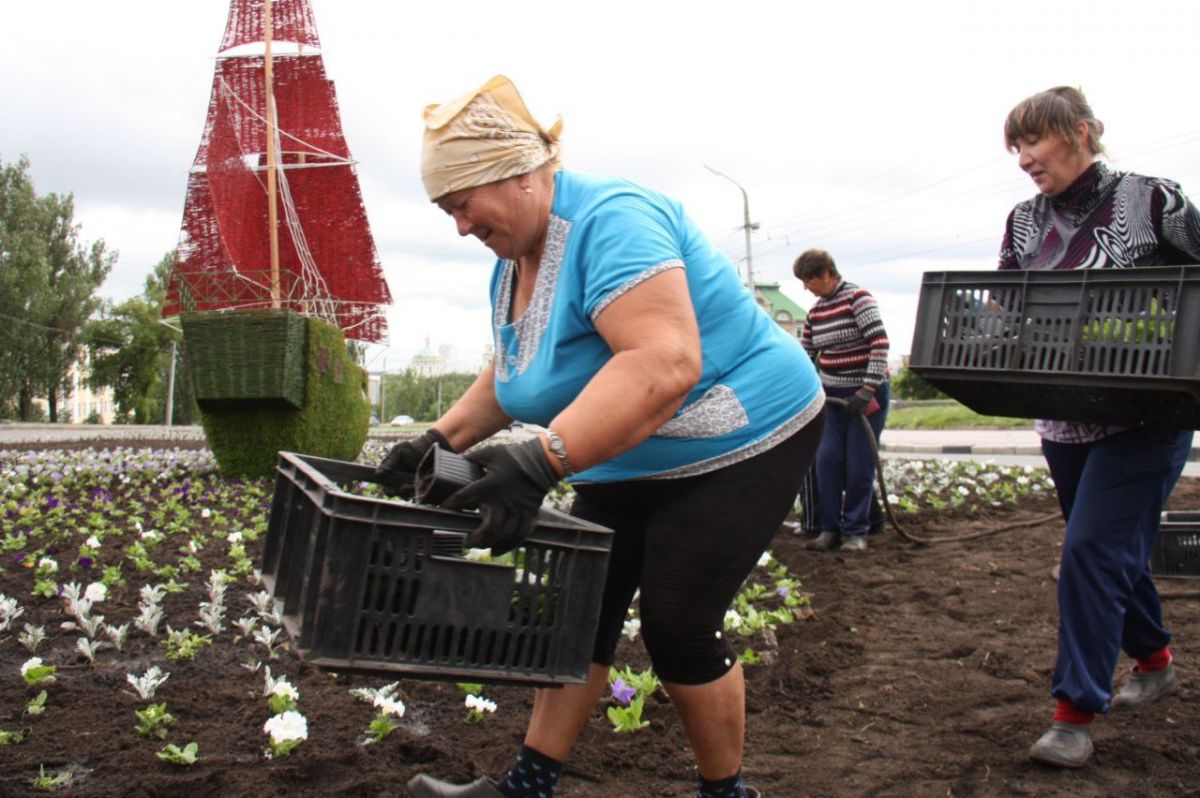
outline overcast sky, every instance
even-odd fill
[[[418,171],[422,107],[453,98],[497,73],[509,75],[545,122],[562,113],[565,160],[570,168],[631,178],[680,199],[712,239],[744,270],[743,197],[734,185],[704,169],[706,164],[730,176],[747,190],[753,222],[752,265],[758,281],[777,281],[804,308],[814,301],[791,276],[790,262],[813,245],[831,250],[846,277],[877,294],[895,354],[908,353],[922,272],[993,268],[1007,212],[1035,190],[1002,145],[1002,121],[1010,108],[1027,95],[1062,83],[1083,87],[1107,130],[1104,139],[1115,167],[1174,179],[1200,200],[1200,119],[1193,74],[1200,29],[1200,4],[1194,1],[992,2],[685,2],[609,0],[605,3],[523,2],[386,3],[375,0],[312,0],[328,73],[337,85],[345,134],[356,160],[365,203],[391,292],[390,346],[371,348],[371,368],[401,369],[424,343],[454,346],[462,360],[476,361],[489,339],[486,308],[490,255],[476,240],[458,240],[452,222],[425,199]],[[63,0],[57,3],[1,0],[0,16],[0,161],[27,154],[38,193],[72,192],[85,239],[101,238],[121,255],[102,292],[118,301],[140,292],[149,269],[177,243],[188,170],[200,139],[228,4],[222,0]]]

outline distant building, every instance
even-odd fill
[[[81,357],[70,366],[64,385],[64,394],[60,399],[58,406],[61,421],[65,420],[75,423],[82,423],[89,420],[103,424],[113,424],[115,410],[113,392],[109,386],[94,390],[88,386],[87,379],[91,370],[89,353],[85,348]],[[48,402],[42,398],[38,398],[33,401],[44,413],[48,414]]]
[[[807,317],[807,312],[781,291],[779,283],[756,283],[755,298],[759,305],[764,308],[774,321],[791,335],[798,339],[800,335],[803,323]]]
[[[434,351],[430,343],[430,339],[426,337],[424,346],[413,356],[410,367],[413,373],[420,377],[436,377],[445,373],[446,361],[442,356]]]

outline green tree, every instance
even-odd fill
[[[15,403],[20,419],[29,420],[33,417],[33,400],[41,395],[47,397],[51,422],[58,420],[58,402],[70,367],[81,355],[83,325],[101,304],[95,293],[108,274],[117,255],[107,252],[103,240],[88,244],[79,239],[79,225],[74,222],[73,196],[49,194],[39,198],[29,175],[29,161],[23,157],[15,164],[0,164],[0,316],[19,332],[0,339],[0,397]]]
[[[893,394],[896,398],[913,400],[940,399],[949,398],[946,394],[936,388],[906,366],[903,366],[891,381]]]
[[[162,308],[165,301],[167,283],[177,254],[173,249],[162,258],[145,281],[143,293],[114,306],[106,306],[103,316],[87,325],[87,338],[92,360],[92,370],[89,382],[93,388],[106,386],[112,388],[118,417],[139,424],[163,423],[165,419],[167,385],[169,378],[173,345],[176,352],[172,423],[191,423],[198,417],[188,369],[183,366],[182,351],[178,344],[183,338],[178,331],[161,323]]]
[[[439,385],[440,389],[440,412],[444,413],[466,390],[478,375],[466,373],[449,373],[439,376],[426,377],[418,375],[410,369],[400,374],[388,374],[384,376],[383,395],[384,406],[379,409],[379,420],[385,423],[398,414],[411,415],[416,421],[429,422],[435,421],[439,414]]]

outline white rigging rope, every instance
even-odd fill
[[[277,132],[276,141],[280,142],[280,136],[284,136],[298,144],[309,149],[314,152],[326,156],[336,162],[337,165],[351,165],[355,162],[347,157],[334,154],[298,137],[280,130],[276,123],[275,128]],[[241,98],[233,90],[223,76],[218,75],[222,89],[226,93],[252,116],[263,124],[267,126],[267,119]]]
[[[299,300],[311,306],[314,315],[348,332],[383,316],[382,307],[377,303],[334,299],[309,247],[284,168],[276,168],[278,192],[283,205],[285,220],[300,263],[301,297],[288,297],[289,300]],[[267,119],[239,97],[223,77],[219,76],[222,98],[230,98],[253,117],[274,131],[276,150],[282,152],[282,137],[286,137],[313,151],[327,156],[336,162],[328,165],[353,165],[354,161],[331,153],[281,130],[276,112],[275,124],[267,125]],[[359,309],[360,319],[353,323],[340,323],[339,305],[352,305]],[[244,273],[233,264],[235,276],[264,291],[270,292],[270,287]],[[265,192],[267,188],[260,176],[255,173],[255,178]],[[258,155],[242,151],[243,163],[248,155]],[[240,139],[236,142],[241,150]]]

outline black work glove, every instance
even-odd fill
[[[428,450],[436,445],[447,450],[452,449],[446,438],[435,429],[431,428],[420,436],[395,444],[375,469],[374,475],[388,494],[406,499],[412,498],[415,473],[418,465]]]
[[[458,510],[478,507],[482,523],[466,539],[466,546],[474,548],[490,548],[497,556],[518,547],[532,531],[545,495],[560,480],[542,449],[540,436],[518,444],[487,446],[466,456],[486,469],[485,476],[461,488],[443,501],[441,507]]]
[[[845,408],[848,415],[855,416],[862,415],[867,407],[874,398],[874,392],[862,387],[847,399]]]

